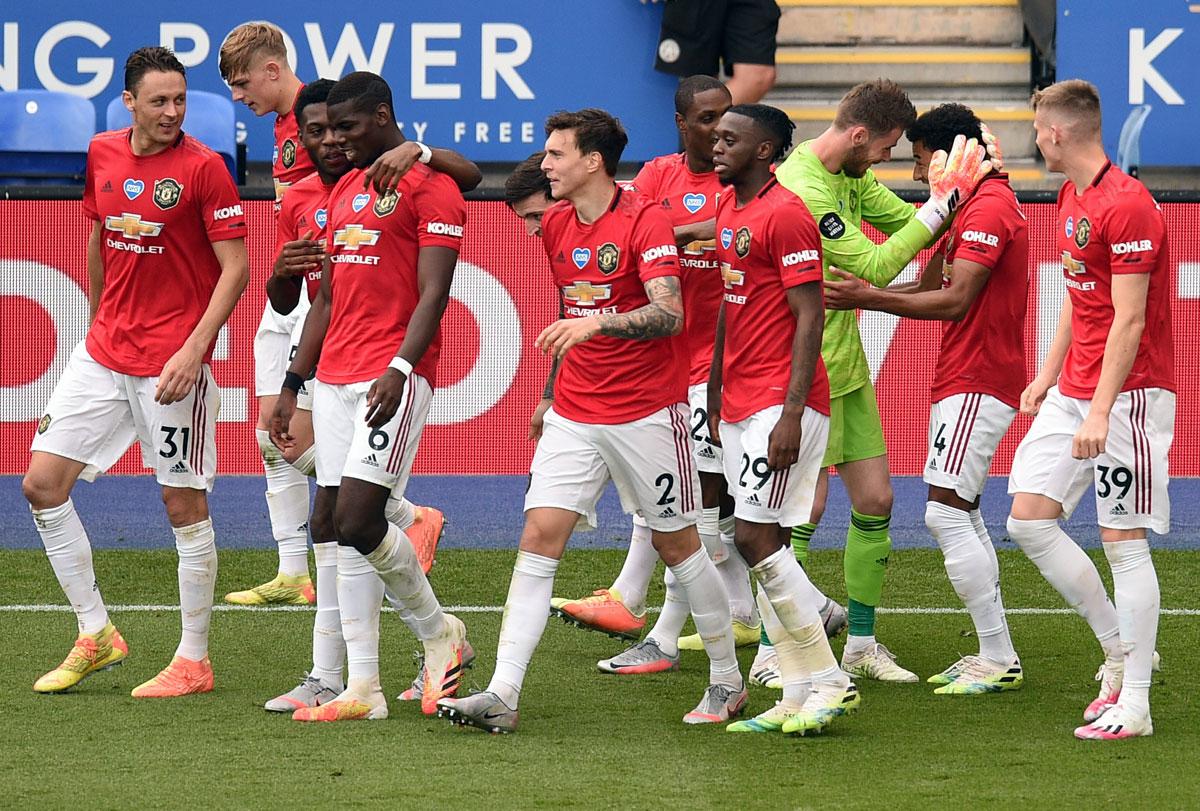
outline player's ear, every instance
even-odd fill
[[[267,76],[271,81],[276,81],[279,79],[281,72],[280,66],[278,62],[274,60],[269,60],[263,65]]]
[[[588,154],[586,161],[587,171],[591,173],[599,171],[604,168],[603,156],[597,151],[593,151]]]
[[[378,126],[385,126],[394,119],[392,111],[386,103],[380,102],[377,106],[375,112],[375,121]]]
[[[677,129],[682,135],[685,131],[686,127],[686,120],[684,116],[677,112],[675,114],[675,121]]]
[[[859,147],[865,145],[870,139],[870,133],[866,126],[856,125],[851,128],[849,132],[851,145],[855,147]]]
[[[756,159],[762,161],[770,161],[773,157],[776,151],[776,144],[770,140],[764,140],[759,143],[756,152]]]
[[[127,110],[132,113],[134,105],[134,96],[129,90],[124,90],[122,93],[122,101]]]

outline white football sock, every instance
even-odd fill
[[[980,655],[1000,664],[1009,664],[1017,657],[1004,620],[1004,610],[1001,596],[998,571],[982,546],[975,527],[968,512],[934,501],[928,501],[924,521],[943,553],[946,572],[955,591],[966,607],[974,625],[980,646]]]
[[[307,523],[309,512],[309,486],[307,477],[284,459],[280,450],[271,442],[268,431],[255,429],[266,478],[266,499],[273,535],[279,549],[279,574],[295,576],[308,575]]]
[[[404,497],[388,497],[385,508],[385,516],[388,522],[395,525],[405,532],[415,523],[414,505]]]
[[[675,657],[678,653],[678,638],[690,613],[690,607],[685,593],[672,571],[668,568],[664,576],[666,591],[664,603],[658,619],[651,631],[647,634],[647,638],[655,641],[664,654]]]
[[[1019,520],[1009,516],[1007,527],[1010,536],[1037,567],[1046,579],[1087,622],[1100,643],[1108,659],[1119,662],[1123,657],[1119,634],[1117,612],[1109,598],[1095,566],[1087,555],[1062,529],[1056,519]]]
[[[722,547],[720,555],[712,556],[730,599],[731,618],[750,627],[756,627],[759,623],[758,612],[750,582],[749,568],[735,546],[733,534],[733,515],[723,519],[719,517],[719,508],[711,508],[718,528],[718,538]],[[710,509],[705,509],[706,515]]]
[[[710,684],[720,684],[741,690],[743,684],[734,644],[728,597],[716,568],[705,549],[701,547],[686,560],[669,568],[686,596],[693,620],[710,660]]]
[[[110,620],[97,584],[92,561],[92,552],[86,532],[75,510],[72,500],[68,499],[63,505],[42,510],[31,510],[34,520],[53,570],[63,591],[75,612],[79,633],[95,634],[102,630]]]
[[[487,689],[497,695],[510,709],[516,709],[525,675],[533,654],[547,624],[555,574],[559,564],[558,560],[524,551],[518,551],[502,619],[497,652],[496,668]]]
[[[814,684],[829,679],[840,681],[834,671],[840,672],[837,663],[824,632],[824,627],[815,603],[812,585],[790,546],[784,546],[751,568],[785,631],[799,645],[799,655],[806,671],[812,674]]]
[[[198,662],[207,655],[209,630],[218,562],[215,544],[215,535],[211,519],[207,519],[189,526],[173,528],[178,556],[178,580],[182,621],[182,636],[175,655]]]
[[[292,466],[307,478],[315,478],[316,473],[315,462],[316,450],[314,445],[310,445],[307,449],[300,454],[296,459],[291,462]]]
[[[773,646],[779,662],[780,676],[783,688],[782,699],[784,705],[790,709],[799,709],[807,698],[812,688],[811,676],[804,668],[804,661],[797,644],[787,632],[780,622],[764,591],[760,588],[758,592],[759,611],[764,626],[770,639],[777,640]]]
[[[343,670],[346,653],[346,647],[342,635],[337,586],[338,558],[338,544],[332,541],[313,544],[316,567],[316,612],[313,629],[313,663],[310,674],[339,693],[343,688]]]
[[[994,571],[999,572],[998,557],[993,543],[988,530],[979,509],[975,509],[968,512],[973,527],[978,538],[990,560]]]
[[[379,620],[383,591],[383,583],[374,567],[353,547],[338,544],[337,589],[342,631],[346,652],[348,684],[368,684],[372,690],[379,688]]]
[[[612,590],[616,591],[627,608],[636,615],[644,610],[649,583],[659,559],[658,553],[653,547],[651,539],[651,531],[642,518],[634,514],[629,550],[623,563],[621,571],[612,585]]]
[[[1125,652],[1124,680],[1120,695],[1120,703],[1133,713],[1142,714],[1149,712],[1149,693],[1152,677],[1152,661],[1155,648],[1160,604],[1160,589],[1147,538],[1103,543],[1103,547],[1112,571],[1120,635]]]
[[[388,530],[379,546],[365,558],[375,568],[386,587],[412,615],[412,628],[420,640],[427,641],[438,637],[445,629],[445,615],[426,577],[421,569],[411,542],[399,527],[389,523]]]

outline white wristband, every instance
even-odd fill
[[[937,235],[948,218],[950,213],[947,206],[940,201],[930,199],[916,212],[916,219],[922,223],[929,231],[931,235]]]
[[[407,377],[411,377],[413,370],[413,365],[403,357],[397,356],[392,358],[389,364],[389,368],[397,370]]]
[[[432,151],[428,146],[421,142],[413,142],[420,148],[420,154],[418,158],[418,162],[424,164],[429,164],[432,158]]]

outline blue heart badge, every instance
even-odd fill
[[[327,213],[325,208],[319,208],[314,215],[314,221],[319,228],[324,229],[327,221]]]
[[[703,208],[707,200],[706,195],[698,193],[690,193],[684,195],[682,199],[683,205],[690,213],[694,214],[702,208]]]
[[[128,199],[133,200],[142,194],[146,184],[141,180],[136,180],[129,178],[124,181],[123,189]]]
[[[353,198],[352,203],[352,208],[355,213],[359,212],[366,206],[370,199],[370,195],[367,193],[360,193]]]
[[[1074,221],[1073,217],[1069,216],[1066,221],[1064,229],[1066,237],[1071,237],[1074,232]]]
[[[726,227],[722,229],[720,236],[721,244],[724,249],[728,249],[732,245],[733,232],[731,228]]]
[[[591,257],[591,250],[588,248],[575,248],[572,253],[572,259],[578,268],[582,270],[588,263]]]

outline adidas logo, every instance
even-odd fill
[[[101,192],[110,192],[114,191],[112,186],[111,181],[106,181],[101,188]]]
[[[761,502],[758,498],[756,493],[751,493],[744,501],[745,504],[756,506],[761,506]]]
[[[669,198],[664,198],[662,201],[662,207],[667,209],[671,208],[671,204]]]
[[[555,258],[555,262],[566,262],[564,252],[560,251]]]
[[[181,460],[174,464],[169,470],[169,473],[176,474],[185,474],[189,472],[189,467]]]
[[[934,471],[938,470],[936,460],[930,460],[927,466],[927,469]]]
[[[698,455],[702,457],[711,459],[715,458],[715,451],[711,447],[706,445],[698,451]]]
[[[1111,516],[1127,516],[1128,512],[1127,511],[1122,504],[1118,502],[1114,507],[1110,509],[1109,514]]]
[[[666,509],[659,513],[658,517],[663,518],[671,518],[676,517],[677,514],[674,512],[672,508],[668,507]]]
[[[375,467],[379,467],[379,464],[375,454],[373,453],[361,459],[361,463]]]

